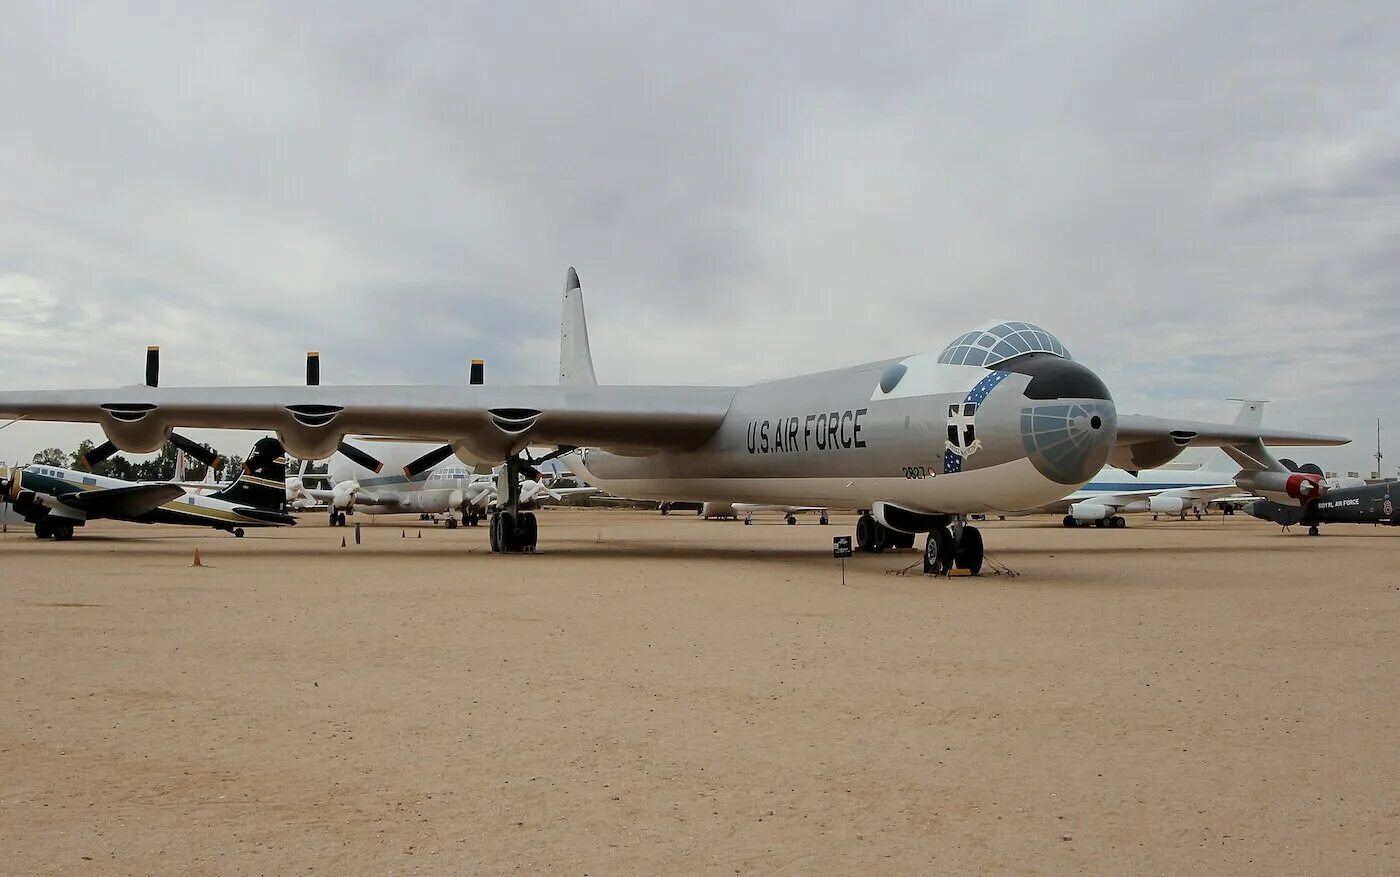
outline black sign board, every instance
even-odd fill
[[[852,541],[852,537],[848,535],[846,536],[838,536],[833,538],[833,557],[838,558],[847,558],[853,556]]]

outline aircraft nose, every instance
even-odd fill
[[[1059,484],[1076,486],[1087,482],[1107,461],[1116,439],[1116,409],[1105,384],[1092,370],[1071,360],[1047,357],[1012,369],[1032,377],[1024,392],[1020,421],[1022,444],[1030,460],[1043,475]]]

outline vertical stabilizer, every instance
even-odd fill
[[[597,385],[590,349],[582,292],[576,270],[570,267],[567,274],[563,302],[563,313],[561,325],[560,380],[561,385]]]
[[[1263,409],[1268,400],[1230,399],[1226,401],[1240,402],[1241,406],[1233,422],[1235,426],[1258,430],[1262,427]],[[1203,471],[1216,472],[1236,471],[1238,465],[1250,469],[1235,456],[1226,451],[1222,454],[1215,452],[1210,462],[1202,467]],[[1267,461],[1262,461],[1260,465],[1268,465]]]
[[[1227,401],[1241,402],[1241,407],[1232,425],[1257,429],[1262,426],[1263,408],[1268,400],[1231,399]]]

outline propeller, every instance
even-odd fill
[[[22,468],[18,467],[11,469],[0,464],[0,501],[7,502],[13,502],[18,497],[22,487]]]
[[[405,476],[411,479],[429,470],[446,459],[454,453],[451,445],[443,445],[433,449],[406,465],[403,469]],[[473,386],[479,386],[484,384],[484,359],[472,359],[469,376],[469,384]]]
[[[197,443],[177,433],[171,433],[170,440],[174,446],[191,458],[208,467],[219,469],[224,459],[215,451]],[[89,470],[114,455],[120,449],[109,440],[93,448],[80,458],[80,462]],[[160,359],[159,346],[147,346],[145,365],[145,385],[152,388],[159,387]]]
[[[341,440],[337,447],[337,451],[353,462],[377,474],[383,471],[384,463],[372,455]],[[321,371],[320,364],[320,355],[318,351],[309,351],[306,355],[306,386],[311,387],[320,386]]]

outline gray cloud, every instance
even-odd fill
[[[1392,4],[1135,4],[1111,9],[1071,4],[853,4],[549,7],[432,3],[395,11],[377,4],[254,4],[10,10],[0,38],[0,304],[0,382],[9,387],[81,386],[139,377],[141,346],[162,343],[170,381],[207,384],[296,381],[303,349],[324,351],[328,381],[460,381],[470,356],[485,355],[492,380],[546,382],[554,376],[557,300],[566,266],[576,263],[585,282],[599,374],[616,382],[738,383],[932,348],[987,317],[1019,316],[1047,325],[1107,378],[1124,408],[1165,414],[1228,417],[1227,395],[1272,397],[1271,422],[1368,436],[1368,419],[1400,415],[1394,324],[1400,263],[1400,19]],[[0,460],[45,443],[51,428],[26,424],[0,432]],[[1363,466],[1369,442],[1318,457],[1347,469]]]

